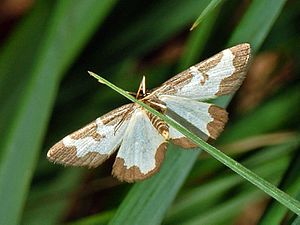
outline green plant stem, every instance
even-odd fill
[[[300,202],[285,193],[269,182],[260,177],[256,174],[228,156],[219,150],[212,146],[207,143],[174,120],[160,113],[144,103],[136,99],[130,95],[125,91],[116,86],[103,78],[92,72],[89,72],[89,74],[97,79],[101,83],[106,85],[130,100],[138,104],[153,114],[166,122],[184,135],[190,139],[200,147],[211,155],[216,159],[256,186],[269,195],[298,215],[300,215]]]

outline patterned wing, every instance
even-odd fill
[[[232,93],[236,91],[244,80],[247,68],[249,64],[250,52],[250,45],[246,43],[245,44],[241,44],[225,50],[199,63],[180,73],[164,83],[160,87],[153,91],[158,97],[161,95],[172,95],[189,98],[197,100],[205,100]]]
[[[167,145],[167,144],[164,138],[159,132],[152,124],[146,112],[142,109],[137,109],[131,118],[123,139],[123,141],[118,152],[113,168],[113,175],[122,181],[132,182],[145,179],[158,171],[163,160]]]
[[[200,137],[205,140],[212,139],[216,139],[223,130],[226,123],[228,119],[227,112],[223,109],[219,107],[212,104],[200,102],[191,99],[180,97],[164,95],[165,96],[161,96],[161,100],[165,102],[167,107],[166,115],[171,117],[190,129],[192,131]],[[172,127],[169,127],[169,133],[170,139],[176,144],[182,147],[187,148],[195,147],[197,146],[182,134]]]
[[[111,154],[117,150],[122,140],[129,121],[132,114],[136,107],[134,104],[127,104],[112,111],[95,120],[86,126],[64,138],[56,144],[48,151],[47,156],[50,161],[66,165],[79,166],[96,167],[106,160]]]

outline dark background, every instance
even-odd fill
[[[300,68],[299,1],[263,0],[224,1],[205,16],[199,26],[190,33],[189,28],[211,1],[179,0],[141,1],[133,0],[73,1],[27,0],[11,1],[7,0],[0,3],[0,191],[0,224],[106,224],[114,218],[113,224],[264,224],[291,224],[295,218],[293,214],[205,153],[185,151],[171,145],[160,175],[135,185],[121,183],[110,175],[113,157],[96,169],[68,168],[48,162],[46,156],[48,149],[64,136],[114,108],[128,102],[125,98],[99,83],[87,74],[88,70],[101,75],[125,90],[136,91],[142,75],[146,75],[148,88],[153,88],[182,70],[228,47],[245,42],[251,43],[253,51],[253,62],[245,82],[228,106],[230,120],[223,134],[214,145],[252,170],[296,198],[300,198],[299,156]],[[216,101],[222,105],[228,105],[228,99],[223,98]],[[133,204],[135,197],[140,204]]]

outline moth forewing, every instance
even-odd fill
[[[229,55],[229,51],[231,53],[233,57],[232,62],[234,69],[233,73],[229,76],[227,76],[221,80],[218,92],[217,91],[216,96],[218,96],[230,94],[236,91],[240,86],[245,78],[247,70],[249,66],[251,57],[251,49],[249,44],[241,44],[236,46],[235,46],[226,50],[224,50]]]
[[[75,132],[67,136],[56,144],[48,151],[47,156],[50,161],[66,165],[79,166],[96,167],[108,158],[112,153],[116,151],[120,144],[129,121],[131,114],[127,110],[134,110],[135,106],[134,104],[127,104],[112,111],[95,120],[95,121]],[[115,130],[117,125],[123,119],[122,123],[116,132]],[[125,119],[123,115],[127,113],[127,117]]]
[[[120,180],[129,182],[133,182],[138,180],[142,180],[150,176],[159,170],[161,164],[163,160],[166,149],[167,144],[165,139],[152,124],[145,110],[141,109],[137,109],[134,113],[131,118],[128,126],[126,130],[123,141],[119,150],[117,154],[116,160],[113,167],[113,175]]]
[[[201,101],[215,98],[221,95],[224,95],[232,93],[238,89],[245,77],[246,71],[249,64],[250,54],[250,44],[244,43],[222,51],[219,53],[197,64],[171,78],[154,91],[156,96],[165,95],[172,95],[189,98]]]

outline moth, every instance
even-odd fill
[[[113,167],[112,174],[121,181],[132,182],[143,180],[158,172],[164,158],[168,141],[185,148],[192,148],[197,146],[182,134],[135,103],[131,103],[122,106],[98,118],[86,126],[67,136],[57,143],[48,151],[47,156],[50,161],[66,165],[94,168],[101,164],[117,151],[116,157]],[[216,139],[223,130],[228,118],[226,110],[205,101],[233,93],[240,87],[244,79],[250,59],[250,44],[244,43],[227,49],[191,67],[168,80],[159,87],[150,91],[146,89],[144,76],[135,97],[139,100],[168,116],[181,122],[205,140]]]

